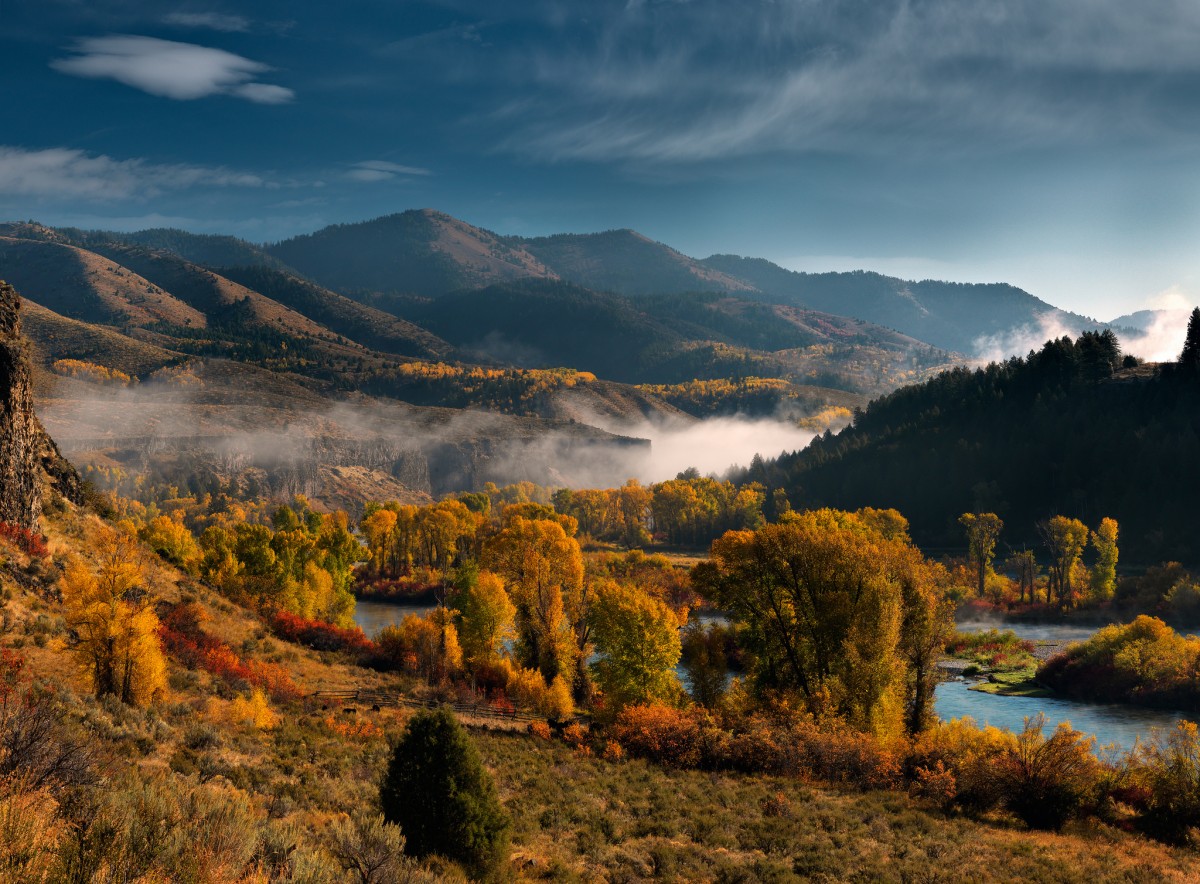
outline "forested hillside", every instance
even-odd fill
[[[1200,486],[1200,378],[1177,365],[1139,366],[1121,358],[1116,337],[1109,332],[1052,340],[1038,352],[978,369],[958,368],[873,401],[843,433],[818,439],[807,449],[751,471],[750,477],[786,487],[796,505],[873,506],[896,507],[909,516],[915,539],[926,545],[960,545],[959,512],[993,511],[1005,519],[1007,543],[1034,545],[1034,523],[1057,513],[1068,513],[1091,524],[1108,515],[1120,522],[1127,562],[1195,561],[1197,521],[1193,489]]]
[[[565,234],[525,239],[513,237],[508,240],[533,254],[562,278],[590,288],[633,296],[694,291],[741,292],[752,291],[753,285],[706,266],[700,262],[632,230],[624,229],[591,234]]]
[[[1015,286],[999,283],[987,285],[956,283],[931,280],[908,281],[868,271],[816,273],[793,272],[765,260],[718,254],[703,261],[705,266],[750,282],[763,297],[788,304],[855,317],[887,326],[940,347],[969,354],[980,351],[980,339],[1021,330],[1036,334],[1045,321],[1080,331],[1100,328],[1096,320],[1063,311]]]
[[[955,361],[953,355],[880,326],[838,316],[748,300],[739,296],[700,292],[633,298],[598,292],[557,280],[527,280],[458,292],[409,304],[403,315],[480,359],[531,367],[568,366],[626,383],[677,384],[697,380],[773,378],[855,392],[880,392]]]

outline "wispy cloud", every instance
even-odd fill
[[[138,158],[121,160],[102,155],[90,155],[80,150],[63,148],[28,150],[17,147],[0,146],[0,196],[11,196],[121,200],[152,197],[171,191],[179,191],[202,186],[225,188],[272,188],[280,186],[257,175],[225,168],[183,164],[154,164]]]
[[[175,12],[164,16],[163,22],[169,25],[185,28],[207,29],[225,32],[236,33],[246,32],[250,29],[251,21],[243,16],[212,12]]]
[[[379,182],[394,179],[400,176],[427,176],[433,174],[430,170],[423,168],[398,164],[386,161],[371,160],[354,163],[346,173],[346,177],[359,182]]]
[[[180,100],[192,100],[214,95],[230,95],[261,104],[284,104],[294,99],[294,92],[288,88],[256,81],[258,76],[272,69],[267,65],[220,49],[142,36],[120,35],[80,40],[74,48],[75,55],[52,61],[50,66],[63,73],[88,78],[111,79],[153,95]]]
[[[736,5],[719,0],[645,1],[597,15],[592,26],[520,48],[505,67],[492,58],[480,76],[507,74],[526,87],[498,112],[511,129],[505,148],[547,159],[704,161],[742,155],[795,151],[997,150],[1130,140],[1148,143],[1192,125],[1200,73],[1200,6],[1185,0],[1100,0],[1081,6],[1071,0],[1013,0],[1000,4],[934,0],[829,0],[763,0]]]

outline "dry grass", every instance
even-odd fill
[[[605,761],[554,741],[473,726],[473,734],[514,822],[514,870],[520,879],[572,881],[944,881],[1147,882],[1196,880],[1196,855],[1092,822],[1075,824],[1060,835],[1029,832],[1011,817],[998,815],[981,821],[948,816],[898,792],[843,792],[778,777],[666,770],[642,761]],[[81,721],[104,754],[116,788],[129,787],[115,772],[128,771],[137,782],[156,780],[177,791],[204,787],[243,803],[256,826],[294,826],[317,850],[334,816],[373,805],[389,742],[407,718],[405,711],[331,708],[301,702],[281,709],[278,727],[261,732],[226,720],[232,693],[227,686],[173,664],[170,689],[152,709],[136,710],[89,698],[60,628],[58,606],[45,592],[19,585],[8,568],[0,569],[4,623],[0,645],[20,645],[32,672],[59,685],[69,713]],[[191,596],[211,615],[206,628],[248,657],[284,666],[297,683],[309,688],[412,688],[402,676],[368,672],[334,656],[293,646],[266,635],[258,618],[162,564],[150,563],[147,586],[165,601]],[[55,557],[86,550],[98,526],[96,519],[68,514],[49,520],[50,543]],[[48,587],[54,566],[29,567],[29,561],[5,548],[12,567]]]

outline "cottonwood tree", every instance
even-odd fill
[[[165,662],[157,634],[159,622],[154,610],[153,599],[145,587],[145,570],[141,552],[135,538],[105,526],[94,543],[96,570],[77,558],[68,566],[60,582],[67,624],[73,639],[73,648],[90,679],[96,696],[114,695],[126,704],[143,705],[165,686]]]
[[[670,608],[635,587],[608,581],[599,589],[591,614],[595,644],[599,658],[593,665],[597,681],[605,694],[616,706],[674,699],[680,692],[680,685],[674,670],[681,655],[679,623]]]
[[[975,570],[977,582],[977,595],[982,599],[985,594],[987,579],[992,572],[992,563],[994,559],[996,545],[1003,527],[1003,521],[994,513],[965,513],[959,517],[959,523],[965,528],[968,541],[968,557]]]
[[[703,706],[710,707],[717,705],[725,691],[728,670],[727,639],[727,629],[720,624],[714,623],[706,626],[694,621],[684,630],[681,642],[683,664],[687,673],[692,699]]]
[[[566,614],[566,599],[578,597],[583,591],[583,562],[580,547],[558,521],[514,516],[506,527],[483,546],[483,565],[503,577],[516,610],[517,654],[523,665],[539,669],[549,685],[559,675],[572,676],[577,650],[576,637]]]
[[[1088,539],[1089,531],[1081,521],[1059,515],[1038,524],[1037,530],[1049,555],[1047,597],[1048,604],[1056,597],[1059,607],[1066,607],[1073,594],[1073,576]]]
[[[1093,595],[1101,599],[1112,598],[1116,584],[1116,567],[1118,559],[1118,524],[1116,520],[1106,517],[1100,523],[1095,531],[1090,534],[1090,542],[1096,553],[1097,558],[1091,572],[1091,588]]]
[[[516,610],[505,589],[503,579],[495,573],[484,571],[473,576],[455,595],[452,604],[458,611],[459,638],[465,658],[471,666],[494,660],[499,656],[504,642],[513,636]]]
[[[906,706],[927,709],[931,672],[935,612],[914,613],[916,608],[927,609],[936,593],[923,585],[922,561],[909,540],[899,513],[884,519],[878,511],[846,512],[826,509],[787,515],[780,523],[752,531],[731,531],[713,543],[711,560],[696,567],[693,577],[703,596],[741,619],[757,663],[754,677],[759,687],[796,691],[813,714],[840,714],[854,727],[882,735],[896,735],[904,726],[915,727],[926,717],[923,710],[905,716]],[[904,648],[900,627],[907,617],[921,631],[912,648]]]
[[[1013,553],[1006,562],[1007,567],[1016,574],[1019,592],[1019,602],[1024,603],[1027,590],[1030,604],[1034,602],[1035,583],[1037,574],[1037,563],[1033,551],[1026,549]]]

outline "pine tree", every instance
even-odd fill
[[[508,863],[510,822],[501,805],[492,779],[483,766],[478,751],[463,728],[447,708],[415,714],[395,748],[379,795],[386,820],[398,824],[406,839],[407,851],[418,857],[436,854],[461,863],[473,877],[482,880],[503,879]]]
[[[1185,372],[1192,373],[1200,371],[1200,306],[1193,309],[1190,316],[1184,345],[1179,362]]]

